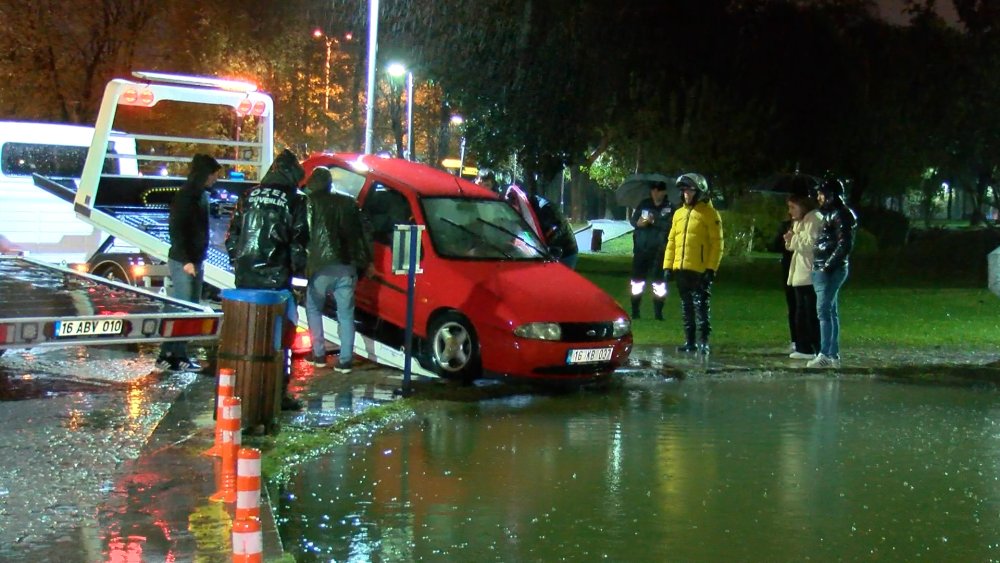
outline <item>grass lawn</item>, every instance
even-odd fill
[[[877,348],[910,347],[930,348],[941,346],[964,350],[994,350],[1000,337],[1000,299],[985,288],[970,288],[969,280],[956,280],[954,287],[932,286],[920,280],[900,278],[900,284],[891,286],[869,280],[863,271],[857,275],[853,270],[840,295],[841,345],[848,353],[852,347],[868,346]],[[712,302],[713,345],[737,348],[783,348],[789,341],[786,308],[780,264],[775,256],[744,261],[723,261],[714,286]],[[578,271],[606,291],[626,309],[630,311],[628,283],[631,260],[629,254],[580,255]],[[653,321],[651,297],[648,288],[642,304],[642,319],[633,323],[635,342],[641,345],[678,345],[683,341],[679,303],[675,286],[671,283],[663,322]]]

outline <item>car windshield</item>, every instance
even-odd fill
[[[549,257],[544,245],[516,211],[504,202],[495,199],[439,198],[426,198],[422,201],[429,234],[435,249],[441,256],[455,258],[531,260],[541,260]]]

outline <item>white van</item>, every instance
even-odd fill
[[[101,244],[107,236],[92,226],[76,218],[72,204],[36,186],[31,175],[36,173],[46,177],[79,180],[94,131],[93,127],[59,124],[0,121],[0,249],[21,251],[34,258],[56,263],[83,263]],[[108,159],[106,171],[112,174],[138,174],[136,159]],[[135,140],[116,138],[112,135],[113,153],[135,155]]]

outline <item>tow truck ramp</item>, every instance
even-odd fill
[[[258,182],[273,160],[273,100],[250,84],[213,78],[138,72],[135,80],[114,79],[106,86],[92,141],[78,187],[50,179],[36,178],[36,185],[66,200],[74,193],[72,203],[77,216],[119,241],[159,261],[166,261],[170,245],[168,227],[169,203],[173,193],[183,182],[185,178],[170,175],[170,170],[185,169],[195,152],[214,154],[220,163],[239,173],[238,177],[218,181],[210,219],[210,241],[204,276],[205,282],[219,289],[234,288],[234,276],[224,245],[232,205],[238,196]],[[233,112],[233,120],[238,123],[235,139],[198,136],[195,131],[180,136],[131,132],[114,118],[120,107],[126,107],[134,120],[136,113],[152,109],[162,102],[206,105],[212,108],[226,107]],[[404,351],[358,332],[354,353],[385,366],[403,369],[405,357]],[[135,177],[103,174],[106,160],[116,158],[136,159],[145,173]],[[135,139],[135,155],[119,155],[108,152],[108,142],[113,130],[115,138]],[[339,344],[337,321],[327,314],[324,318],[324,336],[328,340]],[[411,369],[414,374],[429,376],[435,375],[414,362]],[[300,326],[306,326],[305,308],[298,307]],[[148,170],[160,170],[159,174],[150,174]]]
[[[149,292],[135,287],[24,257],[0,255],[0,349],[91,344],[112,344],[146,342],[211,340],[218,337],[222,315],[209,308]]]

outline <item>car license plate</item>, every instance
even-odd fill
[[[107,318],[109,319],[89,320],[60,320],[55,323],[55,335],[58,337],[70,337],[96,335],[105,335],[122,334],[124,326],[124,320],[116,318]]]
[[[569,351],[567,358],[567,364],[573,364],[603,362],[611,360],[613,351],[613,346],[608,348],[588,349],[573,349]]]

